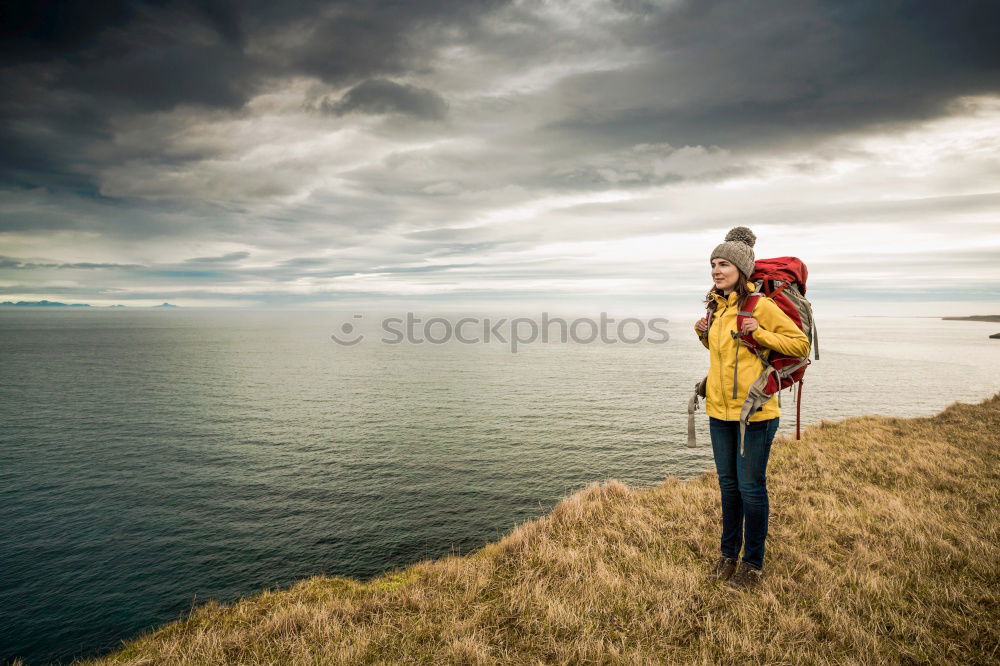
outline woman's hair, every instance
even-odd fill
[[[737,305],[738,309],[742,309],[748,296],[752,293],[747,289],[747,280],[741,271],[738,271],[739,276],[734,289],[737,295]],[[713,293],[724,295],[721,289],[714,287],[706,293],[705,302],[706,308],[714,312],[717,308],[717,302],[712,296]]]

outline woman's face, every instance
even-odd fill
[[[723,291],[727,296],[735,287],[739,278],[739,271],[736,266],[727,260],[722,258],[716,258],[711,260],[711,272],[715,287]]]

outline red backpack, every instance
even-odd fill
[[[737,330],[741,330],[745,318],[750,316],[760,297],[765,296],[771,298],[808,338],[816,360],[819,359],[818,336],[811,305],[805,296],[808,271],[804,263],[796,257],[781,257],[757,260],[750,280],[756,284],[756,291],[749,296],[737,316]],[[750,416],[757,411],[776,394],[780,408],[780,390],[797,385],[796,439],[800,439],[801,397],[804,373],[811,360],[806,357],[789,356],[773,350],[765,357],[764,348],[749,334],[737,336],[762,362],[765,370],[751,386],[741,412],[741,451],[744,430]],[[697,405],[697,398],[705,396],[705,379],[696,386],[696,393],[689,403],[688,445],[695,446],[693,412]],[[710,328],[714,312],[708,311],[708,324]]]

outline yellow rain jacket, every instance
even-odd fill
[[[756,354],[733,338],[731,333],[737,329],[737,295],[734,290],[728,297],[712,292],[717,304],[710,329],[704,335],[695,330],[704,346],[710,351],[710,365],[706,385],[705,410],[709,416],[724,420],[738,421],[751,384],[760,376],[764,368]],[[808,357],[810,350],[810,342],[807,337],[770,297],[760,296],[752,314],[759,326],[751,335],[762,346],[766,358],[772,349],[790,356]],[[780,417],[780,410],[776,399],[772,398],[765,403],[761,409],[749,417],[750,423]],[[732,397],[734,378],[736,371],[736,398]],[[748,289],[752,292],[756,289],[755,283],[747,282]],[[739,363],[735,361],[739,353]]]

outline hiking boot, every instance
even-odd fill
[[[737,590],[750,590],[758,588],[761,583],[764,572],[741,561],[735,572],[732,576],[725,584],[729,588]]]
[[[724,556],[720,556],[711,574],[712,577],[722,581],[726,581],[732,576],[737,567],[737,562],[735,559]]]

